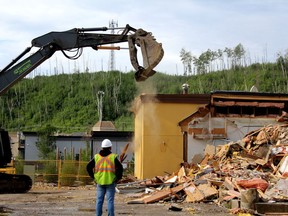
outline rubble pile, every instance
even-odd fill
[[[283,202],[288,201],[288,161],[288,125],[270,125],[249,133],[243,139],[236,142],[232,142],[216,148],[214,154],[206,154],[200,164],[186,163],[181,164],[181,168],[173,174],[164,176],[159,176],[136,183],[146,188],[145,192],[141,196],[129,203],[152,203],[162,201],[185,202],[214,202],[220,205],[233,209],[256,209],[256,203],[264,203]]]

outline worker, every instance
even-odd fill
[[[106,195],[108,214],[110,216],[114,216],[114,202],[116,187],[117,182],[122,179],[123,171],[123,167],[117,157],[118,155],[111,152],[112,148],[112,142],[108,139],[104,139],[101,144],[101,149],[98,154],[95,155],[93,159],[91,159],[86,168],[88,173],[91,178],[93,178],[97,185],[96,204],[96,216],[101,216],[103,211],[102,211],[105,195]]]

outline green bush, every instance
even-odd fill
[[[58,171],[57,166],[58,166],[57,162],[55,153],[54,152],[50,152],[49,154],[48,152],[46,159],[48,160],[44,162],[43,166],[38,166],[38,168],[42,170],[44,181],[48,183],[57,183],[58,179]]]
[[[127,162],[127,167],[128,168],[124,169],[123,176],[127,176],[132,175],[133,177],[134,173],[134,165],[135,167],[134,160],[134,156],[131,161]]]
[[[18,157],[17,157],[15,161],[14,162],[15,164],[16,174],[23,174],[24,168],[24,163],[23,159],[22,159]]]
[[[57,166],[57,161],[48,161],[44,163],[43,175],[44,179],[47,183],[57,183],[58,179]]]
[[[86,170],[86,168],[87,162],[83,161],[81,161],[80,163],[79,161],[78,174],[78,180],[84,184],[84,185],[91,184],[92,180],[93,181],[88,174]]]
[[[86,164],[87,166],[89,159],[90,161],[90,151],[89,142],[86,143],[86,148],[81,150],[80,155],[80,159],[78,167],[78,180],[82,183],[86,185],[88,184],[92,184],[90,183],[93,182],[93,181],[88,174],[86,168]]]
[[[61,173],[60,182],[61,186],[73,186],[75,182],[77,173],[77,161],[65,160],[64,160],[62,164]]]

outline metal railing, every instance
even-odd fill
[[[18,160],[14,162],[16,174],[24,174],[30,176],[34,184],[37,182],[52,183],[57,184],[59,189],[62,186],[70,186],[91,184],[94,182],[88,174],[86,170],[87,161],[65,160],[53,160],[31,161],[22,161]]]
[[[86,171],[86,166],[88,163],[88,161],[66,160],[49,160],[31,161],[17,160],[13,163],[14,167],[4,168],[4,172],[14,174],[24,174],[30,176],[34,184],[39,182],[42,183],[49,183],[57,185],[58,188],[61,188],[61,186],[73,186],[90,185],[94,184],[93,181]],[[131,172],[134,168],[134,162],[125,162],[121,164],[123,164],[124,172]]]

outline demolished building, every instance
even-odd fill
[[[211,93],[210,103],[205,106],[199,108],[198,110],[179,122],[183,136],[184,161],[188,162],[192,161],[197,163],[202,159],[205,154],[205,149],[209,151],[215,151],[215,147],[221,145],[225,144],[231,141],[237,141],[243,138],[243,136],[251,131],[261,128],[266,125],[275,124],[282,124],[281,116],[288,111],[288,95],[284,94],[249,92],[225,91],[216,91]],[[211,148],[206,148],[208,144]]]
[[[129,203],[152,203],[160,201],[179,202],[213,202],[231,209],[230,212],[236,214],[242,212],[270,215],[286,215],[288,208],[287,178],[288,174],[288,126],[287,122],[288,94],[283,94],[248,92],[235,92],[219,91],[211,93],[209,103],[199,106],[192,114],[178,122],[182,133],[182,143],[177,145],[182,148],[183,157],[178,169],[165,175],[157,175],[140,183],[149,188],[148,192],[136,200],[133,200]],[[157,169],[158,164],[154,162],[149,169]],[[168,164],[176,161],[172,159],[160,162]],[[167,125],[168,119],[161,119],[164,121],[156,123]],[[158,139],[154,133],[151,143]],[[177,112],[181,112],[182,108],[178,107]],[[147,147],[146,143],[142,144],[142,148]],[[153,124],[145,126],[154,128]],[[173,153],[179,157],[179,152]],[[151,148],[160,146],[150,145]],[[151,187],[158,187],[152,191]],[[174,113],[170,115],[175,117]],[[146,118],[141,120],[145,122]]]

